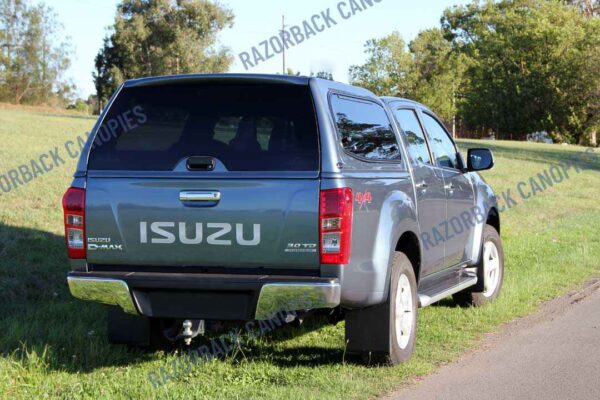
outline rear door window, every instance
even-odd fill
[[[396,161],[401,159],[401,152],[391,123],[383,107],[370,101],[339,95],[332,95],[331,103],[342,145],[347,152],[365,159],[375,161]]]
[[[90,154],[88,170],[129,170],[170,171],[183,160],[192,156],[211,156],[220,160],[229,171],[315,171],[319,169],[318,133],[310,89],[306,86],[285,85],[215,84],[170,84],[124,88],[114,102],[100,127]]]

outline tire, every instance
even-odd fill
[[[494,301],[499,295],[503,285],[504,275],[504,253],[501,239],[495,228],[490,225],[485,225],[484,230],[482,248],[480,260],[476,266],[478,273],[478,284],[473,288],[469,288],[454,295],[453,298],[459,305],[469,305],[479,307]]]
[[[413,266],[407,257],[402,253],[396,253],[394,261],[394,267],[392,271],[390,293],[392,327],[391,344],[392,352],[390,361],[392,365],[408,361],[411,357],[414,351],[416,336],[418,308],[418,301],[417,284]]]
[[[408,361],[411,357],[414,350],[416,334],[418,305],[417,284],[413,266],[404,253],[395,252],[391,270],[389,294],[387,301],[381,305],[360,310],[349,311],[346,315],[346,341],[348,354],[360,356],[361,360],[366,363],[382,363],[394,365]]]

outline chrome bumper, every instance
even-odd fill
[[[334,308],[340,304],[341,288],[337,279],[324,283],[265,283],[260,289],[255,314],[255,320],[267,320],[273,318],[278,312],[330,308]],[[140,307],[136,306],[135,299],[132,295],[126,282],[122,280],[105,278],[85,277],[68,277],[68,284],[72,295],[78,299],[106,304],[121,307],[126,314],[140,315]]]
[[[327,283],[302,284],[284,283],[278,283],[266,284],[262,286],[257,304],[255,315],[255,320],[268,320],[274,317],[278,312],[316,309],[325,308],[334,308],[340,304],[341,290],[339,283],[335,281]]]
[[[68,277],[67,279],[71,294],[78,299],[89,301],[93,301],[109,305],[120,306],[126,314],[140,315],[129,290],[128,286],[124,281],[112,279],[73,277]]]

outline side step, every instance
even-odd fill
[[[419,300],[419,307],[425,307],[437,302],[449,296],[459,292],[469,287],[474,286],[477,282],[477,276],[463,278],[458,284],[457,284],[437,293],[422,293],[418,294]]]

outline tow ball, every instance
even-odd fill
[[[193,338],[197,337],[199,335],[204,335],[205,331],[205,320],[183,320],[182,326],[180,334],[178,335],[178,339],[183,339],[186,346],[190,346]]]

